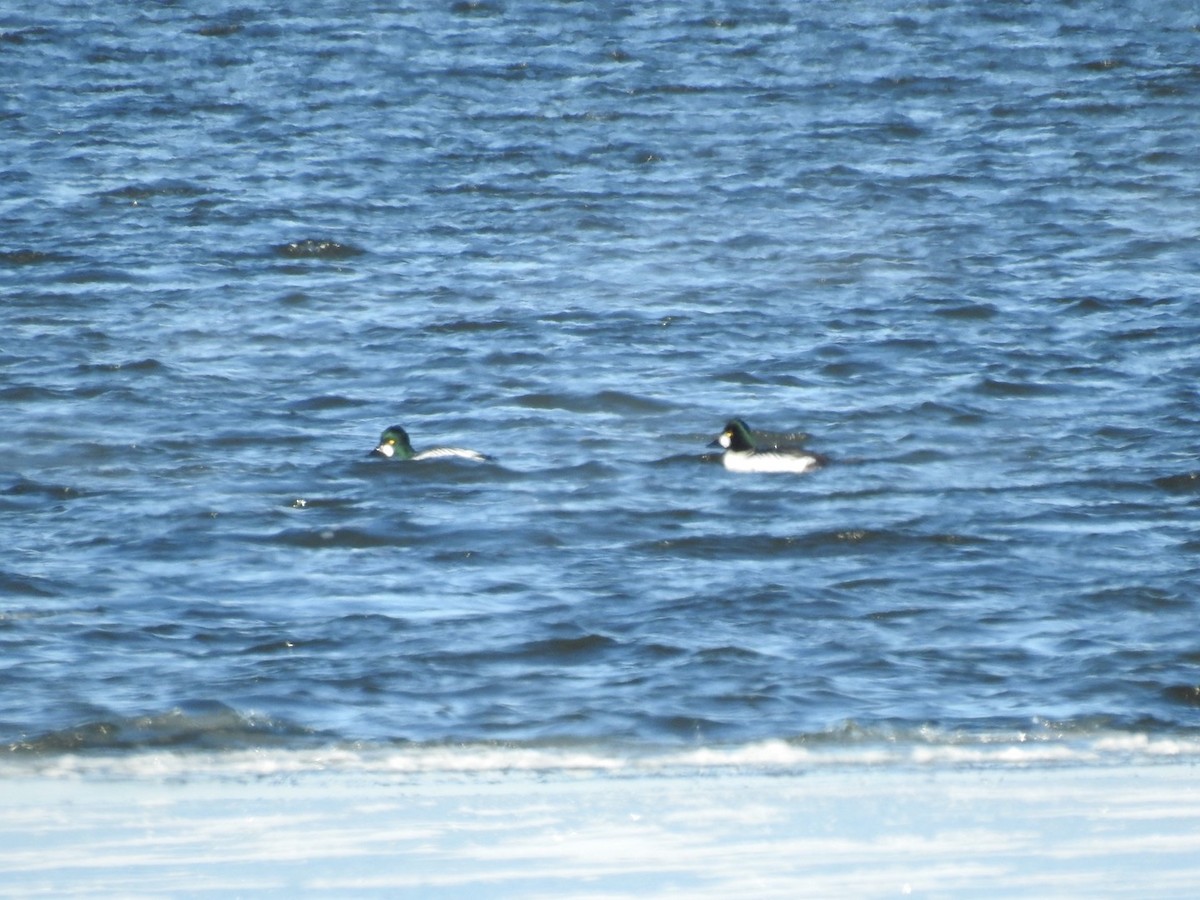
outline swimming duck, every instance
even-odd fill
[[[393,425],[382,432],[379,445],[367,455],[378,454],[388,458],[416,461],[443,458],[462,458],[477,461],[490,461],[492,457],[474,450],[458,448],[444,447],[433,448],[419,452],[414,451],[406,431],[400,425]]]
[[[724,430],[709,446],[723,447],[722,461],[725,468],[732,472],[765,473],[802,473],[823,466],[827,461],[824,457],[801,450],[788,448],[769,450],[757,450],[746,421],[739,418],[728,421]]]

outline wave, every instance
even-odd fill
[[[184,750],[231,750],[248,746],[259,747],[294,743],[311,735],[310,731],[287,722],[255,714],[242,714],[217,701],[198,701],[166,712],[141,716],[104,718],[10,743],[6,749],[15,757],[52,757],[66,753],[116,752],[174,748]]]
[[[648,775],[744,774],[791,775],[825,769],[1092,766],[1147,764],[1200,764],[1200,733],[1117,727],[1103,721],[1035,722],[979,730],[941,729],[934,725],[862,726],[852,722],[824,732],[736,743],[650,744],[627,741],[571,740],[512,742],[370,742],[341,740],[276,719],[239,713],[219,703],[209,702],[144,717],[100,721],[10,744],[0,760],[0,777],[23,774],[139,777],[147,775],[253,777],[277,776],[319,771],[378,776],[439,777],[469,774],[490,775],[513,772],[599,774],[633,777]]]

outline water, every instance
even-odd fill
[[[10,5],[0,17],[0,398],[4,413],[0,470],[0,739],[17,757],[53,767],[79,751],[127,761],[164,748],[207,752],[237,768],[246,749],[325,754],[322,766],[394,751],[431,768],[482,765],[500,747],[545,764],[601,766],[614,759],[798,761],[797,753],[943,753],[951,760],[1032,744],[1045,759],[1104,752],[1194,757],[1200,747],[1200,644],[1196,637],[1200,505],[1197,211],[1200,206],[1200,75],[1192,4],[1166,2],[1135,14],[1098,5],[813,3],[809,5],[532,3],[352,4]],[[771,439],[805,440],[835,463],[807,477],[726,474],[704,447],[734,414]],[[453,443],[494,453],[497,465],[391,463],[366,457],[382,428],[403,423],[418,448]]]

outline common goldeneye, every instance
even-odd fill
[[[788,449],[757,450],[746,421],[739,418],[728,422],[724,430],[709,446],[723,447],[722,461],[725,468],[732,472],[763,473],[803,473],[824,465],[827,461],[825,457],[797,449]]]
[[[477,461],[490,461],[492,457],[474,450],[458,448],[444,447],[433,448],[419,452],[414,451],[406,432],[400,425],[393,425],[382,432],[379,445],[367,455],[377,454],[389,458],[414,461],[443,458],[462,458]]]

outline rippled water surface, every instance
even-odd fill
[[[20,751],[455,741],[639,746],[892,739],[969,741],[1116,732],[1194,737],[1200,724],[1199,390],[1200,19],[1191,3],[1159,3],[1133,14],[1094,4],[885,4],[329,3],[296,5],[18,3],[0,12],[0,624],[0,741]],[[705,445],[737,414],[769,442],[805,442],[834,461],[807,476],[727,474]],[[448,443],[493,453],[497,463],[383,461],[366,455],[390,424],[404,424],[418,449]]]

